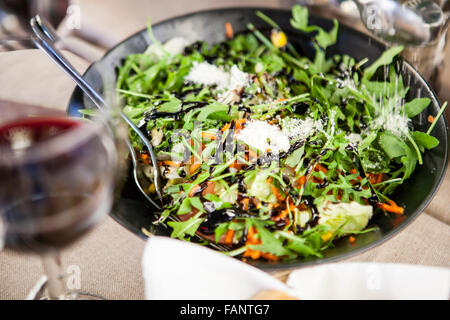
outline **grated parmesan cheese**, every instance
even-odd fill
[[[244,129],[243,129],[237,134],[236,138],[241,141],[245,143],[251,147],[266,153],[269,149],[273,153],[285,152],[289,150],[290,146],[289,137],[285,134],[276,126],[271,125],[265,121],[254,120],[247,122],[247,123]]]
[[[402,114],[398,114],[385,112],[381,112],[381,114],[376,118],[374,120],[372,125],[376,128],[382,128],[387,131],[389,131],[396,136],[402,137],[408,134],[409,129],[409,125],[410,119],[406,115]]]
[[[293,118],[283,119],[282,121],[283,133],[291,139],[297,139],[295,138],[305,139],[314,133],[315,130],[320,130],[322,126],[320,122],[308,117],[309,118],[303,119],[305,120]]]
[[[352,133],[346,136],[346,137],[349,142],[350,143],[356,145],[360,144],[363,140],[362,136],[360,134],[354,133]]]
[[[217,90],[223,91],[218,96],[219,101],[223,103],[230,104],[240,99],[237,92],[248,85],[250,80],[250,75],[242,71],[234,64],[229,71],[225,71],[221,68],[206,62],[202,62],[200,63],[194,63],[194,64],[189,73],[185,78],[185,80],[206,86],[217,86]]]
[[[216,85],[219,87],[224,87],[228,84],[229,74],[220,68],[214,65],[204,62],[199,63],[195,62],[189,73],[185,78],[185,80],[198,84],[206,86],[211,86]]]

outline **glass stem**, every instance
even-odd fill
[[[61,258],[59,252],[48,254],[43,257],[43,261],[44,271],[47,277],[47,281],[48,295],[50,300],[64,299],[64,297],[66,292],[64,280],[64,276],[62,272]]]

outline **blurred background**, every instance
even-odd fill
[[[149,16],[154,23],[179,15],[191,12],[213,8],[243,6],[288,8],[297,3],[309,5],[313,14],[339,19],[341,23],[349,25],[365,33],[369,33],[361,22],[357,8],[353,1],[349,0],[192,0],[188,1],[182,0],[149,1],[144,0],[0,0],[0,51],[7,51],[24,49],[33,47],[27,37],[28,31],[29,18],[37,13],[41,14],[51,21],[65,41],[65,49],[90,61],[96,61],[110,48],[135,32],[145,27]],[[449,50],[447,44],[446,24],[438,39],[426,45],[408,47],[403,54],[431,84],[442,102],[450,99],[450,54],[446,54]],[[450,9],[450,0],[398,0],[405,4],[425,2],[433,2],[439,5],[448,17]],[[371,0],[361,0],[366,2]]]

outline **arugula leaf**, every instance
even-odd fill
[[[337,39],[338,32],[339,26],[338,22],[335,18],[333,22],[333,27],[328,33],[320,27],[316,26],[308,26],[308,21],[309,15],[308,8],[300,5],[295,5],[292,9],[292,18],[290,22],[293,27],[302,31],[308,33],[316,31],[317,33],[315,39],[319,45],[324,50],[330,46],[336,43]]]
[[[200,216],[204,213],[200,212],[199,213],[187,220],[183,222],[179,222],[171,221],[167,223],[173,230],[170,237],[177,238],[184,240],[186,235],[188,235],[193,236],[199,227],[200,225],[204,220],[204,218],[200,218]]]
[[[220,210],[233,207],[232,206],[231,203],[227,202],[224,202],[222,199],[215,195],[210,193],[210,194],[205,195],[204,198],[213,203],[214,205],[215,210]]]
[[[428,107],[431,102],[432,101],[428,98],[417,98],[405,104],[404,105],[405,112],[409,118],[411,118],[419,114],[425,109]]]
[[[412,135],[417,144],[427,149],[432,149],[438,146],[439,144],[439,140],[434,137],[423,132],[418,131],[414,131]]]
[[[302,157],[304,153],[304,147],[301,147],[293,152],[293,153],[286,158],[285,163],[288,166],[293,168],[299,163],[300,163]]]
[[[375,73],[378,69],[378,68],[382,66],[391,64],[396,56],[401,52],[403,51],[404,47],[402,46],[397,46],[391,48],[387,50],[369,67],[364,70],[363,79],[370,80]]]
[[[302,238],[286,232],[282,231],[277,233],[285,239],[290,240],[290,241],[286,247],[298,253],[303,256],[307,257],[308,256],[315,256],[319,258],[322,258],[323,256],[306,243],[307,239],[306,238]]]
[[[199,121],[204,121],[209,118],[212,114],[215,114],[219,112],[227,112],[229,107],[226,105],[222,104],[218,102],[215,102],[211,104],[202,108],[200,113],[198,114],[197,119]]]
[[[405,143],[396,136],[386,131],[387,132],[383,132],[379,135],[379,139],[380,145],[383,150],[390,159],[392,159],[407,155],[407,150],[405,149],[409,149]]]
[[[283,246],[283,242],[279,239],[275,237],[272,233],[265,228],[264,223],[265,222],[254,219],[251,221],[252,225],[256,227],[259,236],[262,243],[257,245],[250,245],[251,249],[273,254],[277,256],[295,257],[295,255]]]
[[[180,99],[174,98],[167,102],[161,105],[158,109],[159,112],[174,113],[178,111],[181,103]]]
[[[219,242],[220,238],[227,232],[229,224],[229,222],[226,222],[221,224],[217,227],[216,228],[214,232],[215,232],[215,241],[218,242]]]
[[[177,215],[183,215],[191,213],[192,209],[190,201],[190,198],[185,198],[182,202],[177,212]]]

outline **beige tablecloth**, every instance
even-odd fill
[[[142,299],[144,295],[140,261],[145,242],[108,217],[103,223],[63,254],[63,262],[65,266],[77,265],[81,271],[81,285],[83,290],[101,295],[110,299]],[[412,224],[392,239],[376,248],[345,261],[361,261],[406,263],[450,267],[450,204],[449,200],[450,188],[450,174],[447,174],[443,185],[431,204]],[[60,109],[65,109],[74,86],[70,79],[48,60],[44,54],[36,50],[0,53],[0,99],[9,100]],[[0,252],[0,299],[23,299],[29,290],[42,274],[41,264],[37,257],[20,255],[7,250]],[[71,61],[82,72],[89,64],[73,55],[69,55]]]

